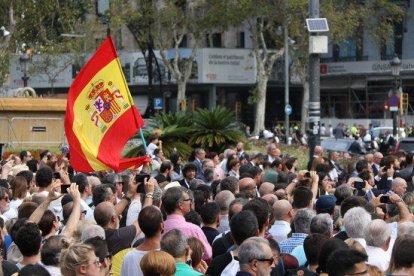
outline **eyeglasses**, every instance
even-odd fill
[[[92,263],[88,263],[88,265],[93,265],[91,264],[100,265],[101,261],[100,263],[100,260],[98,256]]]
[[[274,263],[274,259],[272,256],[271,258],[267,258],[255,259],[250,260],[250,262],[254,260],[256,260],[262,262],[268,262],[269,265],[273,265]]]
[[[184,199],[181,201],[188,201],[192,202],[194,200],[191,198],[187,198],[189,199]]]

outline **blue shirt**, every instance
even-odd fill
[[[296,247],[303,244],[305,239],[306,238],[308,234],[302,233],[293,233],[291,238],[281,242],[280,245],[281,253],[285,253],[290,254],[293,250]]]

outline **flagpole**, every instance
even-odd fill
[[[147,148],[146,141],[145,141],[143,133],[142,128],[140,128],[139,131],[142,142],[146,153],[147,153]]]

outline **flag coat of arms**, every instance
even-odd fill
[[[65,130],[70,148],[70,161],[74,169],[79,172],[88,172],[113,169],[111,170],[120,171],[133,167],[137,167],[151,160],[147,156],[132,158],[121,158],[123,148],[129,139],[143,126],[144,122],[134,104],[128,88],[112,38],[108,37],[82,69],[72,84],[68,93],[65,123]]]

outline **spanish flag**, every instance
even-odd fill
[[[70,149],[70,163],[77,172],[90,172],[111,169],[119,172],[132,167],[137,167],[151,160],[146,156],[126,159],[121,157],[122,150],[127,142],[145,123],[134,105],[111,37],[108,37],[102,44],[88,62],[82,69],[70,87],[68,94],[65,122],[65,130]]]

